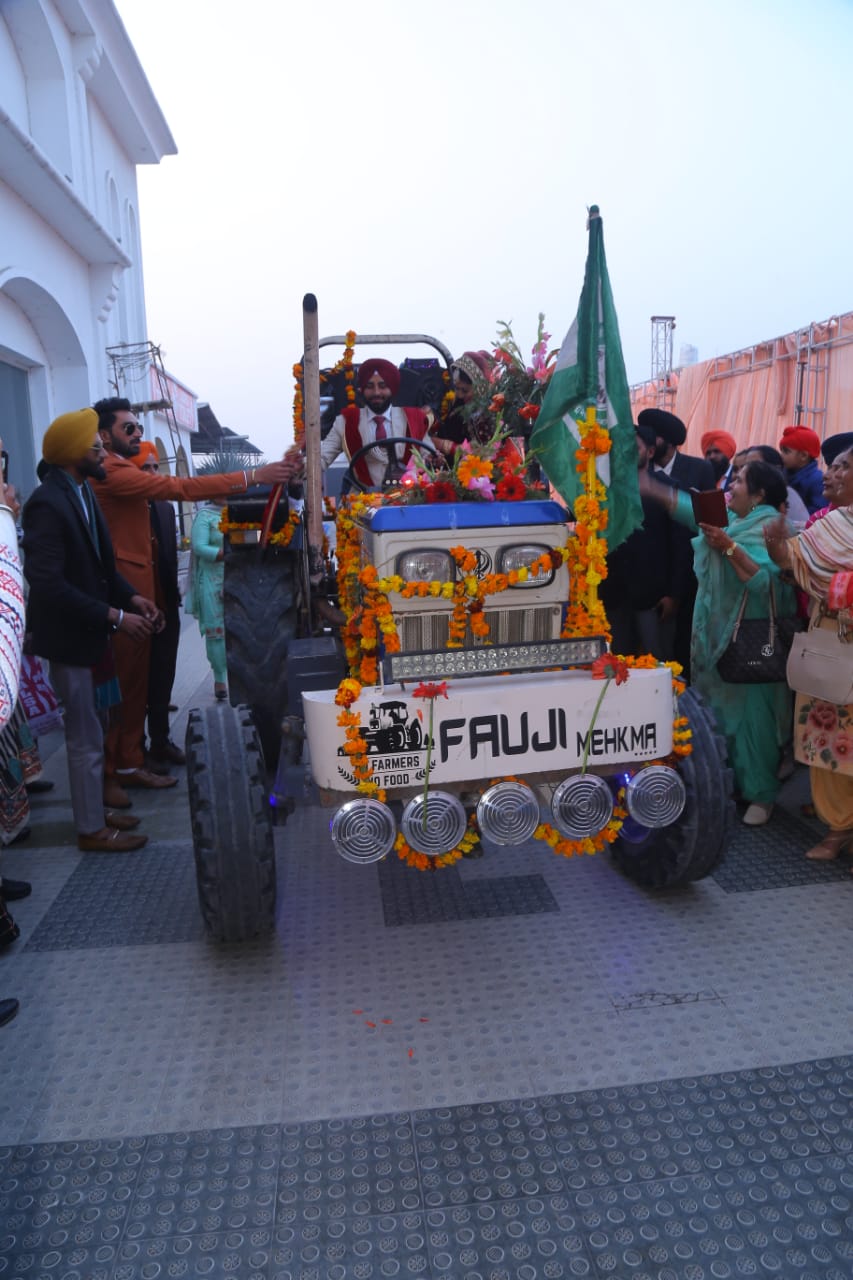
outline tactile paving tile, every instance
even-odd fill
[[[273,1227],[281,1134],[277,1125],[260,1128],[160,1135],[149,1139],[124,1237],[129,1240],[178,1235],[206,1235]]]
[[[770,1078],[770,1087],[796,1095],[832,1143],[836,1151],[849,1155],[853,1150],[853,1057],[843,1056],[837,1058],[761,1071],[754,1073],[760,1079]]]
[[[427,1214],[428,1243],[433,1276],[454,1280],[461,1277],[515,1277],[531,1280],[595,1275],[573,1207],[564,1194],[547,1197],[471,1205],[431,1211]]]
[[[746,1072],[562,1095],[551,1099],[540,1099],[544,1120],[569,1190],[751,1166],[757,1167],[813,1154],[832,1155],[833,1145],[795,1093],[769,1089],[767,1080],[755,1080]]]
[[[123,1242],[111,1280],[170,1280],[174,1277],[199,1278],[211,1277],[215,1280],[227,1277],[237,1280],[269,1280],[271,1232],[265,1229],[253,1230]]]
[[[787,1280],[849,1280],[853,1272],[853,1157],[849,1152],[853,1056],[578,1093],[342,1120],[165,1134],[144,1138],[0,1148],[0,1276],[7,1280],[158,1280],[174,1277],[234,1276],[251,1280],[354,1280],[423,1275],[452,1280],[554,1280],[576,1276],[640,1280],[722,1280],[765,1275]]]
[[[268,1280],[345,1280],[361,1278],[380,1280],[385,1277],[430,1276],[424,1221],[421,1213],[344,1218],[328,1220],[316,1214],[304,1215],[295,1210],[281,1215],[274,1236]]]
[[[751,1168],[580,1192],[573,1199],[576,1220],[600,1275],[639,1280],[719,1280],[747,1276],[772,1276],[792,1280],[848,1280],[853,1272],[853,1169],[842,1156],[797,1158],[759,1170]]]
[[[415,1112],[412,1117],[425,1204],[428,1208],[547,1195],[563,1191],[564,1183],[540,1107],[535,1099],[530,1099]]]
[[[741,823],[736,823],[724,861],[712,873],[716,883],[729,894],[810,885],[850,879],[851,863],[849,858],[843,857],[830,862],[814,862],[805,858],[804,853],[819,841],[825,830],[818,824],[808,823],[787,811],[777,807],[768,823],[759,827],[749,827]]]
[[[328,1218],[397,1214],[422,1209],[422,1203],[411,1121],[407,1114],[283,1125],[278,1188],[279,1210],[320,1209]]]
[[[377,864],[385,926],[394,926],[525,915],[559,911],[559,906],[543,876],[536,874],[463,880],[455,867],[444,868],[434,873],[421,873],[410,869],[393,856]]]
[[[150,945],[166,942],[193,942],[206,936],[198,904],[192,842],[165,843],[158,841],[155,845],[130,854],[90,854],[81,860],[29,940],[27,950],[45,951]]]
[[[3,1277],[36,1276],[60,1267],[56,1275],[67,1275],[72,1256],[79,1259],[80,1274],[93,1278],[111,1273],[116,1251],[124,1232],[133,1195],[139,1176],[146,1143],[145,1138],[21,1146],[10,1150],[0,1166],[0,1273]]]

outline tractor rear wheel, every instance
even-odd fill
[[[268,772],[276,769],[281,748],[281,725],[288,708],[287,658],[290,641],[296,636],[298,620],[297,587],[298,553],[288,548],[268,548],[262,553],[256,548],[229,550],[225,560],[224,603],[229,697],[232,705],[246,704],[251,707]]]
[[[226,942],[243,941],[273,930],[275,921],[276,871],[272,824],[266,794],[264,760],[249,708],[220,704],[190,711],[186,736],[187,776],[199,902],[206,927],[216,940]]]
[[[670,888],[701,879],[710,874],[724,855],[735,814],[732,796],[733,776],[728,764],[724,737],[719,731],[712,713],[696,690],[689,688],[679,697],[679,712],[688,719],[692,737],[692,752],[680,760],[679,770],[687,791],[687,800],[681,816],[668,827],[651,830],[643,841],[635,843],[619,837],[612,846],[613,859],[622,872],[637,883],[654,888]]]

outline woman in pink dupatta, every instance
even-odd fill
[[[853,449],[848,449],[835,460],[836,507],[795,538],[786,538],[783,525],[774,521],[764,529],[770,557],[784,570],[789,571],[796,582],[811,598],[813,610],[821,609],[820,627],[835,628],[850,645],[850,660],[853,665]],[[837,706],[797,692],[794,722],[795,757],[809,766],[812,796],[818,816],[830,827],[824,839],[806,853],[808,859],[829,862],[853,846],[853,705]]]

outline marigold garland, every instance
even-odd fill
[[[627,815],[627,811],[622,806],[621,801],[624,796],[624,791],[620,790],[611,819],[602,830],[593,836],[575,840],[562,837],[557,829],[547,823],[540,824],[534,831],[534,838],[541,840],[548,844],[555,854],[566,857],[586,854],[591,855],[601,851],[616,840]]]
[[[400,860],[409,866],[420,871],[435,871],[442,867],[452,866],[461,858],[480,842],[480,834],[473,814],[469,816],[467,829],[457,846],[443,855],[429,856],[412,849],[403,836],[402,832],[398,832],[394,847]]]
[[[291,510],[283,527],[270,535],[267,545],[283,548],[289,546],[301,519],[300,513],[296,510]],[[226,520],[223,516],[218,525],[219,530],[225,535],[239,531],[261,531],[262,525],[258,522],[234,522]]]
[[[345,345],[343,355],[328,372],[321,372],[320,377],[321,383],[327,382],[342,371],[344,372],[346,401],[348,405],[354,405],[356,400],[355,377],[353,365],[354,349],[358,337],[354,330],[348,330],[345,335]]]
[[[360,713],[350,710],[361,694],[361,686],[358,681],[348,677],[341,681],[335,696],[335,703],[342,708],[337,718],[337,724],[345,729],[345,741],[343,751],[349,760],[353,775],[356,781],[356,788],[361,794],[374,797],[384,803],[387,794],[373,778],[373,769],[369,759],[369,744],[362,734]]]
[[[293,424],[294,448],[300,452],[304,452],[305,444],[304,402],[303,385],[303,366],[299,363],[295,363],[292,370],[294,379],[293,414]]]

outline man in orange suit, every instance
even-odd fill
[[[112,397],[95,403],[99,433],[106,451],[105,480],[93,486],[114,546],[117,569],[140,595],[153,600],[155,592],[155,571],[148,501],[200,500],[224,493],[242,494],[253,484],[273,485],[287,482],[297,467],[295,458],[250,469],[198,477],[177,477],[149,474],[137,468],[131,460],[138,453],[143,430],[125,398]],[[105,799],[111,809],[131,806],[125,788],[161,788],[176,785],[176,777],[156,775],[144,768],[143,742],[149,678],[150,639],[130,645],[120,633],[115,637],[115,659],[122,700],[116,720],[107,733],[105,752]]]

